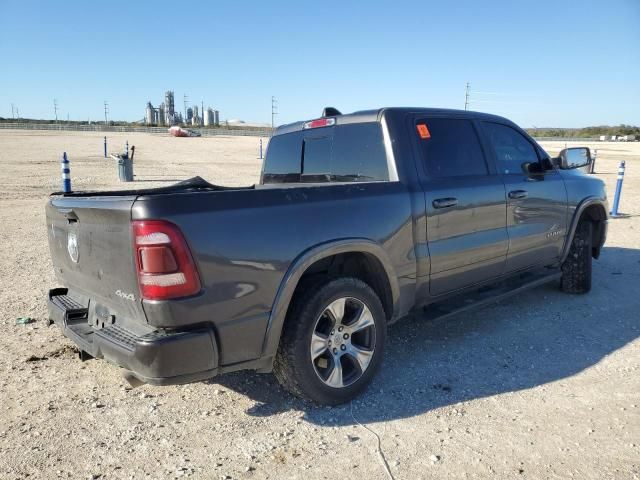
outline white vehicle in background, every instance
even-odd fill
[[[174,137],[200,137],[201,133],[197,131],[189,129],[184,129],[179,126],[173,126],[168,129],[169,134]]]

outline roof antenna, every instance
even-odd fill
[[[342,113],[337,109],[333,107],[325,107],[322,113],[322,117],[324,117],[342,115]]]

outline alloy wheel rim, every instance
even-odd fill
[[[371,311],[362,300],[352,297],[341,297],[334,300],[324,308],[315,323],[310,344],[310,352],[314,370],[321,381],[326,385],[333,388],[342,388],[347,387],[359,380],[369,367],[375,351],[375,324]]]

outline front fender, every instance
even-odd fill
[[[386,252],[379,244],[367,239],[356,238],[338,240],[318,245],[307,250],[294,260],[287,271],[278,290],[271,310],[264,342],[262,354],[263,358],[275,357],[277,350],[286,314],[296,288],[301,277],[312,264],[326,257],[346,253],[364,253],[371,254],[379,260],[385,271],[391,290],[394,317],[397,312],[399,293],[398,281],[392,264]]]
[[[587,208],[596,205],[601,209],[601,215],[604,220],[603,230],[602,228],[601,238],[598,245],[593,245],[598,251],[602,246],[606,238],[606,224],[608,217],[606,200],[595,196],[591,196],[582,200],[575,209],[567,234],[563,248],[561,259],[561,264],[565,261],[568,255],[580,218]]]

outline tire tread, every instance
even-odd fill
[[[561,268],[562,272],[561,288],[564,292],[572,294],[583,294],[589,292],[591,288],[592,278],[592,223],[588,221],[580,221],[577,227],[568,255]]]

